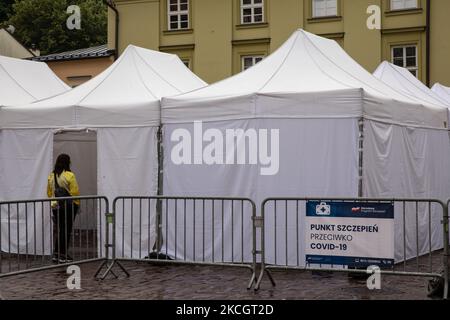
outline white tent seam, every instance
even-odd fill
[[[102,84],[112,75],[114,70],[121,64],[119,63],[115,63],[109,71],[109,72],[104,78],[104,79],[91,89],[77,104],[77,105],[81,105],[82,102],[89,97],[91,93],[95,90]]]
[[[416,88],[421,92],[423,92],[422,89],[413,82],[411,81],[400,72],[395,72],[395,73],[396,77],[398,75]],[[414,96],[418,99],[427,104],[429,104],[430,103],[424,100],[420,97]],[[437,101],[438,103],[438,107],[442,102],[431,96],[429,97],[434,99],[432,100],[436,100],[435,104]],[[407,90],[408,90],[401,81],[399,83]],[[395,69],[389,63],[389,68],[393,69],[395,71]],[[386,69],[386,66],[384,66],[383,71],[385,67]]]
[[[381,94],[381,96],[385,97],[385,94],[377,89],[366,83],[361,79],[358,79],[354,76],[338,65],[325,54],[323,53],[321,49],[316,46],[313,41],[312,42],[306,34],[305,37],[306,38],[308,42],[310,42],[312,46],[316,48],[323,57],[329,61],[339,69],[349,76],[357,81],[361,82],[380,94]]]
[[[134,51],[137,55],[144,63],[146,65],[162,80],[168,84],[170,86],[180,93],[182,93],[182,90],[176,87],[169,82],[164,78],[150,65],[145,61],[136,49],[134,49]]]
[[[7,68],[4,68],[0,63],[0,66],[9,77],[21,88],[32,98],[36,100],[37,98],[29,92],[9,73],[6,69]]]
[[[144,86],[153,98],[157,100],[161,100],[160,99],[146,84],[138,67],[137,66],[135,59],[133,59],[133,65],[134,65],[138,75],[142,82]],[[137,54],[136,50],[134,50],[133,54]]]
[[[354,87],[343,82],[338,80],[333,77],[322,68],[320,66],[317,62],[314,57],[311,53],[309,49],[305,46],[305,49],[307,53],[311,59],[320,71],[329,78],[338,83],[344,86],[349,88],[353,88]],[[321,51],[320,53],[323,55]],[[317,47],[316,48],[317,50]]]
[[[297,34],[294,41],[293,42],[291,47],[287,53],[283,60],[274,72],[269,78],[263,85],[262,87],[256,90],[256,92],[259,92],[265,88],[269,83],[278,73],[284,65],[286,61],[290,55],[295,46],[297,40],[299,36],[299,34]]]

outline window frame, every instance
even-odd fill
[[[419,9],[421,8],[420,1],[421,0],[415,0],[416,4],[415,6],[411,7],[404,7],[395,9],[393,5],[393,2],[396,0],[389,0],[389,7],[390,11],[403,11]],[[400,0],[404,2],[407,0]]]
[[[395,66],[394,59],[394,50],[397,49],[402,49],[403,51],[402,60],[403,58],[403,63],[402,67],[408,70],[414,75],[411,71],[415,71],[415,77],[419,79],[419,57],[418,55],[419,53],[417,44],[405,44],[401,45],[395,45],[391,46],[391,61]],[[415,49],[415,66],[413,67],[408,67],[407,64],[407,57],[408,59],[407,52],[407,48],[411,48],[412,47],[416,48]]]
[[[170,4],[171,0],[167,0],[167,25],[168,31],[178,31],[189,30],[190,26],[190,2],[189,0],[185,0],[187,3],[187,10],[183,10],[171,11],[170,7],[171,3]],[[178,26],[177,28],[172,28],[171,23],[171,17],[173,16],[177,16],[178,18],[177,22]],[[182,15],[187,15],[187,26],[185,27],[181,27],[181,23],[182,23],[181,19],[180,19]],[[177,7],[179,10],[181,5],[180,1],[182,0],[174,0],[177,1]]]
[[[191,67],[191,59],[189,58],[182,58],[181,60],[183,63],[187,68],[192,70]]]
[[[316,0],[311,0],[311,15],[312,19],[317,19],[335,17],[339,17],[340,7],[339,9],[340,4],[340,0],[324,0],[327,1],[336,1],[336,10],[335,14],[316,15],[315,8],[315,6]]]
[[[265,0],[261,0],[261,4],[256,4],[255,5],[254,0],[249,0],[253,2],[250,4],[243,4],[244,0],[239,0],[240,8],[240,21],[241,25],[246,25],[259,24],[266,23],[265,14]],[[249,22],[245,22],[244,19],[244,9],[251,9],[252,13],[250,17],[251,17],[251,21]],[[255,21],[255,16],[254,9],[257,8],[261,8],[262,12],[261,13],[262,17],[262,21]]]
[[[266,55],[260,54],[244,54],[246,55],[241,55],[241,72],[245,71],[251,68],[266,58]],[[245,69],[245,59],[248,58],[252,58],[252,66]],[[260,61],[256,62],[255,61],[256,59],[260,59],[258,58],[262,59]]]

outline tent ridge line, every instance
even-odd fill
[[[0,63],[0,66],[3,71],[4,69],[4,71],[13,81],[15,83],[21,88],[32,98],[36,100],[37,100],[37,97],[36,97],[29,92],[13,77],[4,66]]]
[[[327,76],[331,79],[337,83],[342,85],[351,89],[355,87],[353,87],[335,78],[329,73],[326,72],[315,59],[313,55],[311,53],[309,49],[305,46],[305,49],[307,53],[316,66],[322,73],[323,74]],[[313,45],[313,47],[317,49],[323,57],[324,56],[325,56],[320,49]],[[309,38],[308,37],[309,42],[313,43],[311,42]]]
[[[138,75],[144,86],[147,90],[148,93],[155,99],[160,101],[161,99],[158,97],[156,95],[146,84],[138,67],[135,60],[133,58],[133,65],[135,66],[135,70],[136,70]],[[134,53],[136,53],[135,51]]]
[[[78,105],[79,105],[92,94],[92,92],[102,85],[113,73],[116,68],[122,63],[123,54],[116,62],[112,67],[112,68],[108,70],[109,72],[106,76],[83,97],[77,104]],[[86,83],[88,83],[87,81]]]
[[[390,68],[396,72],[397,75],[398,73],[401,77],[401,78],[405,80],[419,90],[425,93],[422,89],[422,88],[417,85],[415,83],[411,81],[405,76],[400,72],[396,70],[395,69],[393,66],[388,63]],[[417,99],[428,104],[429,102],[426,101],[419,97],[415,96]],[[437,99],[431,96],[429,97],[434,99],[433,100]],[[439,103],[437,106],[441,106]],[[440,100],[436,101],[439,102],[439,101]],[[442,103],[441,101],[440,103]]]
[[[258,92],[264,89],[269,83],[278,73],[284,65],[284,64],[290,55],[295,46],[296,43],[300,34],[298,32],[289,50],[281,63],[275,71],[263,85],[262,87],[256,90],[256,92]]]
[[[175,89],[178,93],[182,94],[183,92],[182,90],[176,87],[168,81],[163,77],[162,77],[160,73],[159,73],[149,64],[147,62],[134,47],[134,51],[139,58],[144,62],[144,64],[148,66],[161,80],[165,82],[170,86]],[[170,55],[174,58],[178,59],[175,55],[171,54],[167,54]]]
[[[311,43],[311,45],[317,49],[323,57],[324,57],[339,69],[354,79],[366,85],[370,88],[376,92],[380,93],[382,97],[386,97],[386,95],[382,92],[377,89],[366,83],[362,80],[354,77],[354,76],[338,65],[326,55],[323,52],[320,48],[318,48],[308,36],[306,36],[307,40]],[[402,93],[392,89],[391,90],[404,97],[406,100],[401,102],[409,102],[409,100],[409,98]],[[375,79],[385,86],[382,82],[374,77]],[[412,102],[410,102],[410,103],[414,103]]]

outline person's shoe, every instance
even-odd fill
[[[59,261],[57,253],[56,255],[55,253],[52,257],[52,261],[53,263],[57,263]]]
[[[68,255],[61,255],[59,258],[59,263],[68,263],[73,262],[73,258]]]

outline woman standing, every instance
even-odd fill
[[[51,205],[52,209],[54,249],[53,252],[53,261],[63,263],[74,261],[68,254],[68,250],[73,223],[78,212],[80,200],[61,200],[59,201],[52,201]],[[48,177],[47,194],[49,198],[66,197],[75,197],[80,195],[77,181],[75,175],[70,168],[71,161],[69,155],[65,154],[61,154],[57,158],[53,172]]]

